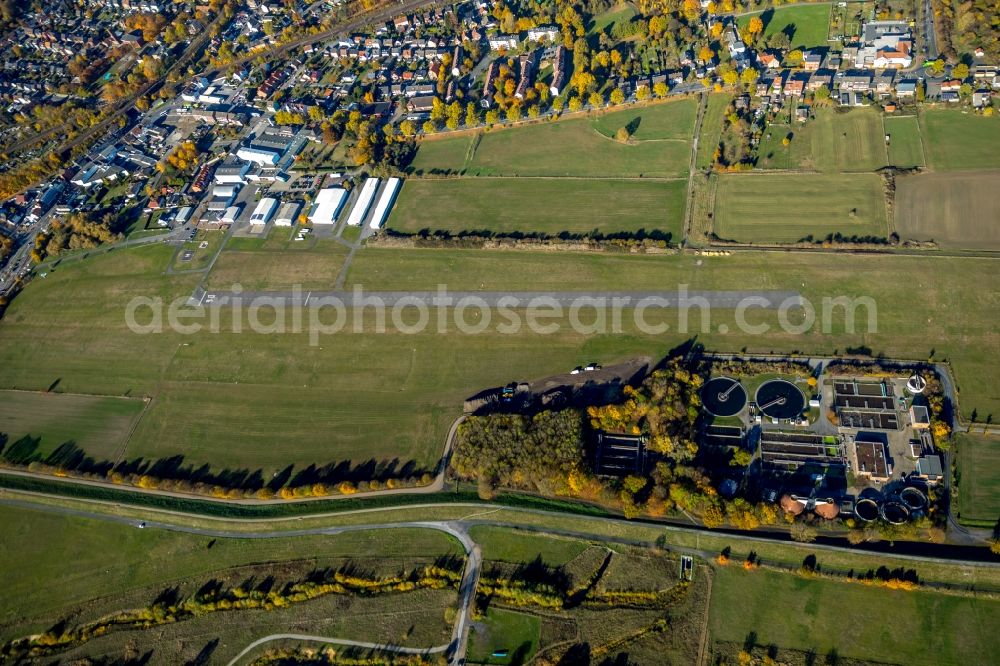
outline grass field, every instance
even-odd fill
[[[593,119],[593,127],[603,135],[609,138],[614,138],[617,131],[623,127],[629,128],[632,138],[637,141],[651,141],[673,139],[687,141],[691,139],[696,117],[698,103],[696,99],[685,99],[657,102],[620,111],[612,111],[600,114]]]
[[[349,271],[347,288],[396,290],[427,289],[541,290],[638,289],[674,291],[680,283],[695,289],[796,289],[819,306],[824,296],[871,295],[878,308],[878,332],[845,333],[841,317],[832,322],[829,333],[796,334],[777,330],[772,313],[750,313],[773,326],[766,336],[738,332],[732,311],[712,312],[710,331],[694,325],[680,330],[675,313],[661,314],[674,323],[668,334],[638,330],[628,315],[620,332],[576,332],[565,326],[556,334],[536,334],[524,327],[513,335],[492,328],[479,335],[442,335],[434,325],[424,334],[374,333],[369,325],[321,337],[313,347],[307,333],[261,334],[234,332],[224,316],[220,333],[134,335],[125,327],[125,305],[135,296],[187,299],[198,276],[162,274],[172,248],[160,245],[102,255],[61,267],[29,285],[0,319],[0,386],[44,391],[58,378],[60,391],[154,397],[131,439],[126,458],[183,456],[184,464],[257,470],[266,478],[289,465],[399,460],[429,469],[437,462],[449,424],[460,413],[462,399],[481,389],[519,379],[541,378],[595,360],[605,363],[642,354],[657,356],[697,333],[699,341],[714,350],[830,352],[863,343],[887,355],[924,359],[931,348],[955,365],[963,412],[1000,413],[995,387],[998,360],[988,350],[996,349],[997,274],[990,259],[884,256],[782,255],[750,252],[731,257],[633,256],[594,253],[365,248],[357,253]],[[923,310],[917,315],[910,306],[919,292]]]
[[[682,231],[686,180],[673,181],[521,178],[513,179],[479,178],[437,180],[407,179],[388,222],[389,228],[411,233],[426,229],[443,229],[453,232],[483,230],[496,233],[541,232],[555,235],[564,231],[583,235],[595,229],[605,234],[623,231],[656,230],[671,233],[676,241]]]
[[[491,664],[522,664],[527,662],[534,654],[538,646],[541,630],[541,619],[537,616],[491,607],[481,621],[474,623],[470,632],[468,660],[472,663]],[[494,657],[493,654],[504,655]]]
[[[719,143],[722,130],[723,118],[732,96],[722,93],[709,95],[705,112],[702,122],[698,145],[697,164],[698,168],[707,168],[711,166],[714,152]]]
[[[886,166],[888,159],[881,116],[879,112],[871,108],[852,109],[846,112],[825,108],[816,108],[814,118],[805,123],[795,123],[791,125],[770,124],[765,131],[758,150],[760,168],[789,169],[808,169],[829,172],[833,171],[868,172]],[[782,141],[790,132],[793,136],[788,146],[782,145]]]
[[[603,289],[626,282],[630,288],[674,290],[681,283],[692,289],[796,289],[816,304],[825,296],[870,295],[878,305],[878,333],[846,335],[835,321],[828,334],[803,337],[771,330],[764,338],[738,333],[727,311],[712,317],[712,332],[699,332],[699,340],[712,349],[790,350],[830,352],[864,343],[891,356],[925,358],[933,340],[939,357],[948,357],[959,376],[962,412],[1000,413],[992,372],[981,365],[993,358],[982,351],[995,348],[998,340],[990,314],[998,304],[994,288],[998,279],[990,259],[823,255],[783,255],[780,263],[769,253],[742,253],[738,256],[714,258],[678,257],[630,257],[569,253],[547,254],[475,251],[367,249],[357,255],[348,276],[348,284],[378,285],[385,289],[434,289],[438,284],[473,285],[485,290],[564,290],[569,275],[576,290]],[[608,354],[619,357],[643,346],[643,336],[628,335],[579,337],[596,359]],[[920,290],[924,306],[921,316],[915,316],[908,304],[914,289]],[[557,337],[551,337],[548,361],[557,358]],[[660,338],[661,349],[685,338],[679,334],[671,340]],[[531,354],[530,338],[521,340],[521,352]],[[718,334],[717,327],[724,322],[731,333]],[[918,275],[916,279],[900,280],[898,275]]]
[[[373,567],[393,571],[406,559],[432,558],[442,555],[463,555],[458,542],[439,531],[412,529],[356,532],[342,535],[263,539],[222,539],[150,529],[140,530],[131,526],[10,507],[0,505],[0,527],[6,536],[0,543],[0,564],[5,572],[5,602],[0,609],[0,640],[49,627],[63,614],[84,603],[121,608],[123,602],[142,605],[163,588],[189,580],[204,582],[231,569],[255,564],[303,561],[310,567],[355,557],[364,558]]]
[[[901,237],[922,240],[933,240],[944,248],[958,248],[1000,250],[1000,226],[996,222],[1000,217],[1000,200],[996,195],[1000,182],[1000,171],[987,172],[926,173],[898,178],[896,182],[895,203],[895,226]]]
[[[974,115],[951,109],[927,109],[922,112],[922,128],[927,149],[926,158],[929,166],[936,170],[995,169],[997,165],[997,155],[996,148],[1000,143],[1000,117],[986,117]]]
[[[219,250],[225,238],[225,231],[208,231],[200,230],[193,241],[188,241],[183,244],[179,253],[174,257],[172,265],[173,269],[178,271],[201,270],[207,268],[211,260]],[[187,250],[192,252],[190,259],[186,261],[182,258]]]
[[[961,434],[957,436],[957,454],[959,501],[955,510],[961,522],[992,528],[1000,521],[1000,438]]]
[[[764,37],[783,31],[789,34],[792,48],[806,48],[828,46],[828,39],[831,7],[830,3],[806,4],[780,7],[773,10],[742,15],[736,20],[741,29],[746,27],[753,16],[760,16],[764,23]]]
[[[638,13],[634,6],[629,2],[625,2],[612,7],[603,13],[594,17],[588,29],[588,34],[594,35],[607,30],[614,24],[631,21]]]
[[[287,633],[313,634],[419,648],[445,644],[449,639],[455,603],[455,590],[419,590],[412,592],[373,597],[330,595],[281,609],[216,613],[140,631],[116,631],[95,639],[75,649],[59,653],[61,663],[121,663],[122,655],[139,654],[145,666],[176,666],[180,664],[227,664],[252,642],[264,636]],[[266,643],[254,652],[254,656],[282,645],[280,641]],[[245,657],[239,664],[253,663],[252,657]]]
[[[671,177],[687,176],[690,140],[693,129],[693,100],[677,100],[609,114],[613,119],[578,117],[552,122],[545,122],[508,129],[495,129],[475,136],[467,134],[427,139],[422,141],[410,168],[417,173],[446,172],[485,176]],[[611,129],[611,133],[632,120],[639,118],[637,138],[626,145],[601,134]],[[667,140],[663,136],[684,137]]]
[[[890,136],[889,153],[889,161],[894,166],[905,168],[925,165],[924,153],[921,141],[919,122],[917,116],[901,116],[899,117],[886,117],[884,121],[885,133]]]
[[[833,651],[842,658],[874,662],[936,665],[940,664],[987,663],[1000,647],[1000,637],[994,629],[1000,621],[1000,602],[992,599],[952,596],[922,591],[898,591],[822,579],[811,579],[763,570],[748,572],[736,566],[718,569],[713,584],[710,611],[711,640],[742,644],[753,631],[757,645],[777,647],[777,660],[782,661],[782,650],[812,651],[823,659]],[[914,632],[937,637],[931,644],[914,640]]]
[[[588,543],[575,539],[545,536],[497,527],[480,525],[472,528],[470,534],[482,550],[483,559],[517,564],[530,562],[540,557],[548,566],[562,566],[577,557],[589,547]]]
[[[311,240],[296,242],[302,248],[278,249],[241,250],[227,248],[219,257],[209,276],[207,284],[209,288],[229,289],[235,284],[240,284],[246,290],[287,290],[297,285],[305,289],[332,289],[348,255],[348,248],[333,240]]]
[[[144,408],[142,400],[114,397],[33,392],[0,391],[0,431],[8,437],[8,446],[25,436],[39,438],[37,453],[45,456],[63,443],[73,442],[92,455],[113,459],[124,444],[129,431]]]
[[[769,174],[765,175],[732,175],[720,177],[715,206],[715,233],[719,238],[748,242],[794,242],[810,235],[817,239],[838,232],[847,236],[885,236],[887,232],[886,212],[880,177],[873,174],[827,174],[823,175]]]

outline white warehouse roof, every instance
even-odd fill
[[[241,159],[261,165],[276,165],[280,158],[278,153],[272,151],[255,148],[243,147],[238,150],[236,155]]]
[[[216,185],[213,189],[213,196],[217,198],[231,198],[235,195],[237,188],[232,185]]]
[[[327,188],[322,190],[318,193],[308,216],[308,219],[315,224],[334,224],[346,199],[347,194],[346,190],[339,188]]]
[[[368,178],[362,187],[359,197],[354,206],[347,220],[347,224],[351,226],[360,226],[363,222],[377,191],[379,182],[379,178]]]
[[[265,197],[260,200],[252,214],[250,220],[251,224],[266,224],[277,207],[278,201],[270,197]]]
[[[371,229],[379,229],[385,221],[394,202],[400,186],[401,182],[399,178],[389,178],[377,203],[369,225]]]

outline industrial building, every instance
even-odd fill
[[[247,173],[250,167],[249,163],[230,157],[225,160],[216,170],[214,175],[214,179],[217,184],[243,184],[246,180]]]
[[[212,197],[207,206],[208,210],[213,211],[222,211],[228,208],[231,204],[236,194],[237,187],[233,185],[216,185],[213,189]]]
[[[331,225],[335,223],[344,204],[347,194],[346,190],[339,188],[328,188],[320,190],[317,195],[308,216],[309,221],[314,224],[327,225]]]
[[[251,215],[250,222],[253,225],[262,225],[267,224],[277,207],[278,203],[276,199],[269,197],[262,198]]]
[[[241,147],[236,154],[238,158],[254,163],[260,166],[273,166],[277,164],[281,156],[276,152],[264,149],[251,147]]]
[[[399,190],[401,183],[401,179],[393,177],[388,179],[377,203],[369,224],[371,229],[378,229],[383,225],[394,202]]]
[[[378,188],[379,178],[367,178],[361,189],[359,197],[354,206],[347,220],[347,224],[351,226],[360,226],[364,221],[373,201]]]
[[[301,208],[301,204],[297,202],[285,202],[280,208],[275,219],[275,226],[289,227],[295,224]]]

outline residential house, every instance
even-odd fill
[[[807,51],[803,53],[803,59],[802,63],[804,71],[813,72],[818,70],[822,63],[823,57],[821,53],[813,51]]]
[[[527,39],[536,43],[545,40],[551,43],[557,42],[560,32],[558,26],[549,25],[545,26],[540,26],[527,30]]]
[[[559,96],[566,83],[566,50],[564,46],[560,45],[556,50],[552,65],[553,67],[553,73],[550,86],[550,92],[553,97]]]
[[[897,83],[896,86],[896,93],[898,98],[903,99],[910,99],[915,97],[917,82],[913,80],[905,80]]]
[[[517,48],[519,41],[518,37],[515,35],[505,35],[499,34],[488,37],[488,42],[492,51],[504,51],[513,50]]]
[[[781,69],[781,58],[780,58],[772,53],[761,53],[759,58],[757,58],[763,66],[769,69]]]
[[[848,92],[865,93],[869,92],[871,88],[872,76],[866,73],[850,73],[841,78],[839,88],[841,92]]]
[[[499,74],[500,63],[499,60],[494,60],[487,68],[484,84],[483,94],[481,100],[481,106],[488,109],[493,105],[494,100],[494,96],[496,92],[495,83],[496,78]]]

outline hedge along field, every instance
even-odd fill
[[[812,3],[781,7],[771,10],[742,15],[736,20],[741,29],[746,27],[753,16],[760,16],[764,22],[764,36],[767,37],[773,34],[784,31],[789,32],[792,48],[806,48],[828,46],[828,38],[832,3]]]
[[[842,111],[821,107],[814,110],[816,118],[805,122],[788,125],[772,124],[764,131],[758,151],[760,158],[759,167],[767,169],[809,169],[827,172],[870,172],[885,166],[888,161],[881,114],[873,108],[861,108]],[[784,147],[782,140],[789,134],[793,135],[789,145]]]
[[[904,238],[920,240],[933,240],[942,247],[949,248],[1000,250],[1000,199],[996,196],[1000,185],[1000,171],[978,172],[930,172],[899,177],[896,181],[895,204],[895,224],[897,232]]]
[[[961,112],[960,110],[935,108],[922,110],[921,116],[927,154],[928,166],[936,170],[996,169],[998,165],[997,148],[1000,144],[1000,116],[986,117]]]
[[[881,178],[874,174],[754,174],[750,175],[724,175],[720,177],[716,195],[714,232],[719,238],[744,242],[794,242],[809,236],[820,239],[831,233],[840,233],[846,236],[887,236],[887,221]]]
[[[595,229],[604,234],[654,230],[670,233],[676,242],[682,232],[686,181],[619,180],[554,178],[462,178],[458,179],[407,179],[388,222],[388,227],[399,232],[415,233],[424,229],[456,232],[478,230],[496,233],[526,232],[587,234]]]
[[[510,128],[497,128],[474,135],[464,134],[423,140],[411,165],[414,173],[449,172],[472,176],[658,177],[687,177],[696,101],[684,98],[590,117],[577,117]],[[617,129],[637,120],[637,133],[633,140],[624,144],[612,138]]]
[[[833,650],[842,658],[874,662],[936,665],[989,663],[1000,647],[1000,634],[994,630],[1000,621],[1000,600],[947,595],[926,591],[904,591],[764,570],[745,571],[741,566],[733,565],[716,570],[709,612],[711,640],[742,645],[752,631],[756,636],[756,645],[776,645],[778,662],[782,661],[782,649],[814,652],[823,658]],[[916,632],[937,637],[932,643],[913,640]]]

